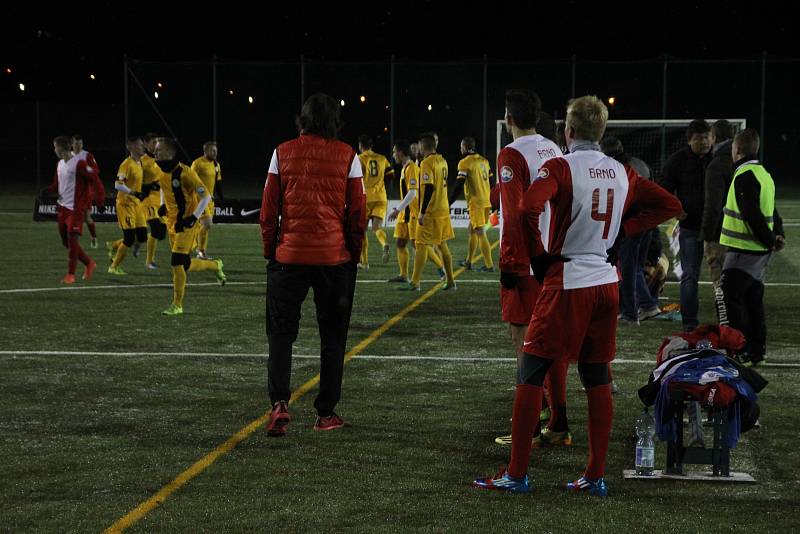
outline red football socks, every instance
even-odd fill
[[[517,384],[515,394],[512,418],[512,445],[511,458],[508,468],[508,473],[514,477],[521,477],[528,473],[531,450],[531,443],[542,404],[543,392],[543,387],[526,384]]]
[[[548,372],[547,379],[551,400],[550,408],[552,412],[547,426],[552,431],[562,432],[568,430],[568,423],[566,409],[566,389],[567,375],[569,364],[568,360],[564,359],[554,361]]]
[[[91,261],[91,260],[82,249],[78,242],[79,235],[75,234],[70,234],[69,239],[69,250],[68,273],[74,275],[75,273],[77,261],[80,260],[84,265],[88,265]]]
[[[590,480],[596,480],[604,475],[606,458],[609,444],[613,411],[613,406],[610,383],[605,385],[588,388],[586,392],[588,403],[589,456],[585,477]]]

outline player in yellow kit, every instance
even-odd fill
[[[359,158],[362,166],[366,196],[366,202],[368,225],[371,220],[373,231],[383,250],[382,261],[387,264],[389,257],[389,247],[386,234],[382,227],[387,207],[387,198],[385,186],[385,180],[394,177],[394,171],[386,157],[373,151],[373,142],[371,137],[367,135],[360,135],[358,139],[359,149]],[[360,267],[367,269],[369,265],[368,251],[369,247],[366,231],[361,256]]]
[[[222,177],[220,164],[217,160],[218,154],[218,149],[216,141],[208,141],[203,146],[204,155],[193,161],[191,167],[200,178],[212,200],[199,220],[200,226],[197,232],[197,257],[201,259],[211,259],[206,253],[209,232],[212,226],[215,206],[214,202],[215,194],[221,197],[221,183]]]
[[[142,157],[143,177],[143,183],[145,187],[150,186],[150,191],[147,197],[142,201],[142,205],[150,232],[147,241],[146,268],[153,270],[158,267],[155,261],[155,255],[158,242],[164,239],[167,235],[166,225],[158,213],[159,208],[162,203],[159,182],[160,170],[157,165],[154,157],[154,153],[157,140],[157,135],[153,133],[148,133],[143,136],[145,148],[145,153]]]
[[[420,202],[415,241],[417,250],[411,282],[399,289],[408,290],[418,290],[423,269],[431,247],[436,245],[441,253],[446,275],[446,283],[443,289],[447,290],[456,288],[453,273],[452,256],[446,242],[454,237],[450,219],[449,200],[447,192],[447,182],[448,168],[447,163],[441,155],[436,152],[436,140],[432,134],[423,134],[419,140],[420,152],[423,157],[420,167]]]
[[[402,167],[399,185],[401,203],[387,216],[390,221],[397,220],[394,233],[397,249],[397,256],[400,273],[397,277],[390,279],[389,282],[408,283],[409,252],[407,246],[415,237],[417,222],[418,208],[419,168],[411,157],[411,149],[407,140],[398,140],[393,148],[393,159]]]
[[[145,197],[142,191],[142,183],[143,175],[141,158],[144,153],[144,147],[141,137],[137,136],[128,137],[126,144],[129,155],[120,165],[115,183],[115,188],[117,192],[116,201],[116,212],[119,225],[123,233],[123,239],[114,243],[106,243],[110,251],[116,248],[108,273],[115,275],[123,275],[128,274],[119,267],[127,255],[128,248],[134,247],[134,243],[145,243],[147,239],[146,221],[141,206],[141,199]]]
[[[458,173],[456,185],[450,196],[451,205],[463,186],[469,211],[470,223],[470,231],[466,259],[458,263],[468,269],[472,269],[472,259],[477,248],[479,248],[483,257],[484,265],[477,271],[482,272],[494,272],[491,249],[484,227],[488,221],[491,206],[490,197],[490,179],[492,175],[488,160],[476,152],[476,140],[471,137],[465,137],[461,143],[461,153],[463,157],[458,164]]]
[[[226,277],[223,271],[223,262],[219,259],[214,260],[192,259],[189,254],[196,238],[197,222],[204,212],[211,198],[197,174],[190,167],[176,160],[177,145],[174,140],[167,138],[159,138],[156,147],[156,160],[161,171],[159,181],[165,204],[159,210],[166,216],[172,251],[171,263],[173,278],[173,302],[162,314],[172,316],[182,314],[187,272],[192,271],[214,271],[220,285],[225,285]]]

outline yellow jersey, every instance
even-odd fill
[[[213,196],[216,183],[222,180],[221,167],[219,163],[215,160],[208,160],[205,156],[201,156],[192,162],[191,168],[198,176],[206,187],[206,189],[209,195]]]
[[[419,168],[415,162],[409,159],[408,163],[402,169],[399,183],[400,199],[402,201],[410,190],[416,190],[417,194],[416,198],[412,200],[408,207],[402,212],[398,218],[398,222],[410,222],[411,218],[418,218],[419,208]]]
[[[143,176],[143,169],[142,162],[135,160],[129,156],[120,164],[117,174],[117,181],[123,184],[127,187],[134,193],[141,192]],[[118,198],[122,200],[126,198],[128,194],[118,190]]]
[[[391,165],[385,156],[378,154],[371,150],[367,150],[358,155],[362,166],[363,176],[367,202],[387,201],[385,186],[385,179],[393,176],[394,171]]]
[[[442,216],[449,216],[450,211],[449,206],[447,187],[448,165],[445,159],[438,153],[433,153],[423,159],[420,166],[420,189],[419,193],[420,210],[422,210],[422,204],[425,193],[426,186],[432,186],[431,197],[424,215],[433,217]]]
[[[469,206],[475,204],[478,207],[491,207],[490,196],[490,184],[489,180],[493,175],[488,160],[479,154],[476,153],[468,155],[459,161],[458,168],[458,174],[457,178],[464,181],[464,188],[465,198]]]
[[[148,154],[142,156],[141,160],[143,172],[143,184],[149,184],[158,181],[161,172],[154,158]]]
[[[189,166],[179,163],[173,170],[166,172],[160,171],[159,181],[167,212],[167,219],[174,223],[177,219],[191,215],[197,207],[201,198],[207,194],[205,186],[196,173]]]

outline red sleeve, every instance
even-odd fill
[[[490,193],[490,199],[491,209],[495,210],[499,209],[500,205],[500,191],[499,184],[495,184],[495,186],[491,188]]]
[[[345,240],[346,246],[351,255],[351,261],[358,261],[360,257],[363,245],[363,240],[367,223],[366,200],[362,178],[348,178],[346,189],[345,218]]]
[[[626,236],[639,234],[655,227],[663,222],[681,214],[683,210],[680,201],[666,190],[652,181],[643,178],[634,171],[628,167],[629,189],[625,204],[623,218],[623,229]],[[637,212],[625,221],[625,215],[628,211],[630,206],[636,204]]]
[[[100,179],[100,169],[92,153],[87,153],[87,169],[92,169],[91,176],[87,175],[93,195],[93,203],[95,206],[102,207],[105,205],[105,190],[101,180]]]
[[[499,153],[497,166],[499,176],[498,180],[502,226],[501,246],[499,266],[501,271],[523,274],[529,273],[530,266],[527,243],[522,223],[521,202],[530,178],[527,163],[521,153],[511,148],[505,148]]]
[[[545,252],[541,237],[540,216],[544,211],[546,203],[558,195],[560,182],[568,178],[568,163],[562,158],[555,158],[547,161],[543,164],[541,174],[547,173],[547,177],[536,179],[527,190],[521,203],[521,208],[524,214],[524,228],[528,245],[527,253],[529,258],[537,256]]]
[[[105,192],[104,187],[99,178],[99,169],[91,163],[87,160],[80,161],[76,168],[78,175],[84,179],[76,181],[76,205],[81,209],[88,209],[93,203],[98,206],[103,207],[105,200]]]
[[[264,257],[268,259],[274,259],[277,240],[278,225],[280,213],[280,193],[281,189],[280,184],[280,176],[272,173],[268,173],[262,198],[262,204],[259,218],[261,229]]]

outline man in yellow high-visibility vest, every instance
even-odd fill
[[[741,331],[747,339],[745,347],[737,356],[742,361],[756,365],[764,360],[766,349],[766,329],[763,297],[766,271],[774,251],[781,251],[785,245],[785,237],[780,216],[775,208],[775,186],[772,178],[756,157],[761,143],[756,130],[747,128],[735,136],[732,146],[732,156],[734,163],[734,174],[724,209],[720,244],[727,247],[721,280],[724,303],[718,303],[720,324],[727,324]]]

